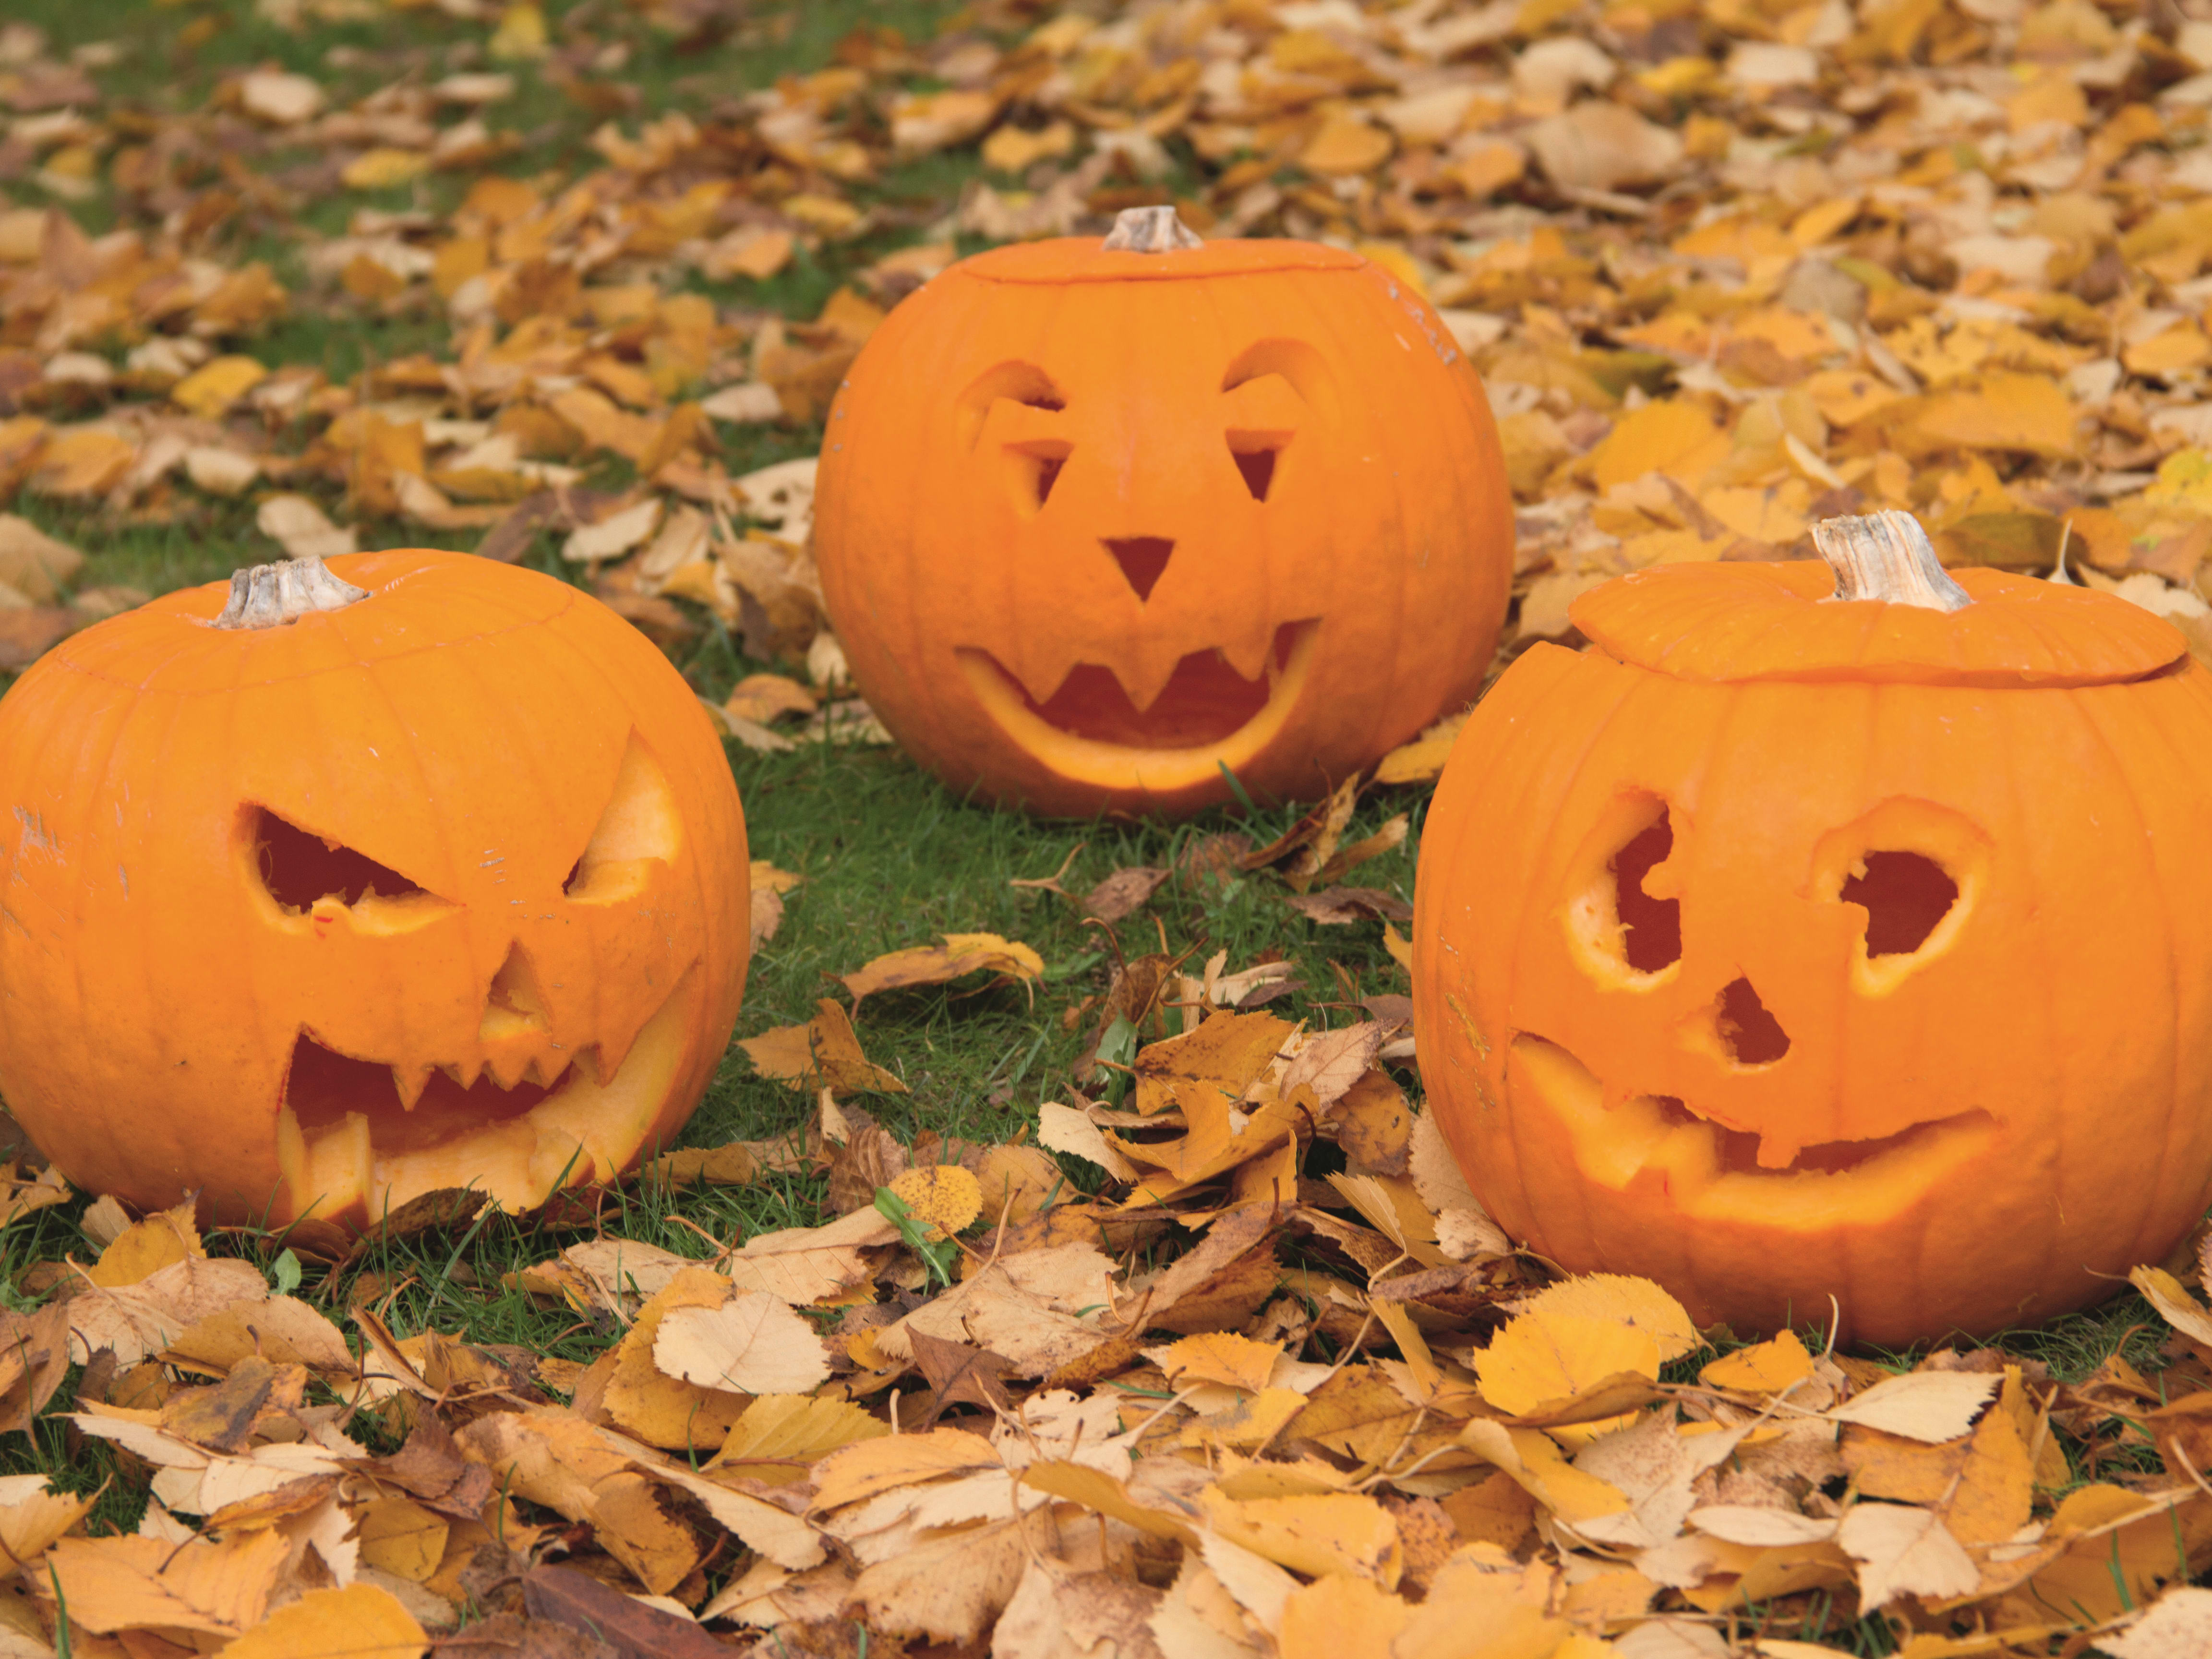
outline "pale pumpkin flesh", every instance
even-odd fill
[[[1956,573],[1975,603],[1954,613],[1823,601],[1832,580],[1819,565],[1707,571],[1613,591],[1576,618],[1598,648],[1532,651],[1492,691],[1460,739],[1426,823],[1414,928],[1416,1022],[1430,1098],[1474,1188],[1510,1231],[1566,1267],[1649,1273],[1698,1316],[1751,1330],[1840,1317],[1845,1337],[1899,1343],[2038,1318],[2085,1304],[2184,1236],[2212,1197],[2212,678],[2161,623],[2118,602],[1984,572]]]
[[[0,787],[18,811],[1,823],[0,963],[11,1005],[0,1039],[0,1093],[72,1180],[152,1208],[199,1190],[216,1215],[361,1223],[431,1188],[473,1185],[519,1208],[566,1184],[610,1177],[681,1126],[713,1073],[735,1019],[747,959],[747,863],[742,813],[720,743],[683,679],[636,630],[575,589],[536,574],[462,556],[411,551],[340,557],[331,568],[368,598],[263,628],[212,628],[221,589],[182,592],[86,631],[44,658],[0,703]]]

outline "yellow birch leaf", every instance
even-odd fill
[[[90,1510],[98,1493],[75,1496],[48,1491],[43,1475],[32,1474],[15,1477],[0,1477],[0,1548],[13,1563],[30,1563],[74,1528]]]
[[[1594,1273],[1561,1280],[1528,1300],[1523,1311],[1574,1315],[1615,1321],[1648,1333],[1655,1340],[1662,1363],[1681,1358],[1702,1345],[1686,1310],[1670,1295],[1650,1279],[1627,1275]]]
[[[958,1232],[974,1222],[981,1208],[981,1188],[975,1176],[959,1164],[915,1167],[900,1173],[890,1184],[890,1190],[905,1204],[911,1217],[930,1227],[932,1238],[940,1238]]]
[[[544,56],[548,48],[547,23],[539,5],[525,1],[507,6],[489,44],[489,52],[495,59],[505,62],[520,61]]]
[[[1626,1496],[1610,1483],[1576,1468],[1566,1460],[1559,1446],[1540,1430],[1514,1427],[1487,1419],[1474,1419],[1463,1426],[1458,1437],[1462,1443],[1500,1468],[1522,1486],[1536,1503],[1571,1525],[1601,1516],[1623,1512],[1632,1507]]]
[[[993,131],[981,147],[981,156],[986,166],[1001,173],[1016,173],[1024,172],[1037,161],[1064,155],[1073,150],[1076,134],[1070,122],[1057,119],[1042,130],[1033,131],[1006,125]]]
[[[1934,445],[1977,449],[2021,450],[2056,458],[2072,455],[2077,447],[2075,407],[2057,381],[2045,375],[1993,374],[1983,377],[1978,390],[1951,390],[1931,395],[1922,404],[1912,427],[1921,439]]]
[[[838,976],[854,997],[855,1009],[868,996],[885,990],[945,983],[978,972],[993,972],[1017,981],[1033,981],[1044,971],[1042,960],[1030,946],[993,934],[943,934],[943,945],[908,948],[876,957],[852,973]]]
[[[2009,1413],[2000,1410],[1987,1413],[1979,1421],[1967,1446],[1957,1486],[1942,1502],[1938,1510],[1954,1536],[1966,1546],[1993,1545],[2011,1538],[2029,1519],[2033,1505],[2033,1470],[2019,1431]]]
[[[413,1583],[424,1583],[435,1572],[444,1556],[451,1524],[443,1517],[403,1497],[375,1498],[356,1511],[357,1535],[364,1564]]]
[[[213,359],[179,382],[170,392],[171,400],[190,413],[211,419],[221,416],[240,398],[268,377],[270,371],[253,357],[231,354]]]
[[[120,481],[138,457],[138,446],[118,433],[100,427],[82,426],[53,433],[36,453],[36,466],[32,478],[36,488],[47,494],[72,499],[103,495]]]
[[[1282,1659],[1354,1659],[1358,1656],[1386,1653],[1411,1616],[1412,1610],[1404,1601],[1367,1579],[1331,1574],[1292,1593],[1285,1603],[1279,1645]]]
[[[129,1227],[106,1248],[87,1275],[91,1283],[108,1289],[137,1284],[158,1270],[190,1257],[204,1257],[206,1253],[194,1223],[194,1201],[187,1200],[168,1211],[158,1212]]]
[[[1808,378],[1800,386],[1830,426],[1850,426],[1906,400],[1909,396],[1877,376],[1863,370],[1846,368],[1821,371]]]
[[[1653,402],[1623,416],[1588,458],[1593,477],[1601,492],[1656,471],[1668,471],[1707,447],[1720,434],[1711,418],[1698,404],[1683,398]]]
[[[292,1550],[291,1540],[276,1528],[261,1528],[234,1534],[216,1544],[197,1538],[180,1545],[162,1538],[133,1534],[58,1540],[46,1559],[74,1624],[99,1635],[141,1626],[167,1626],[230,1636],[258,1624]]]
[[[731,1429],[720,1449],[707,1467],[773,1484],[786,1484],[807,1477],[806,1465],[847,1445],[890,1435],[890,1425],[852,1402],[796,1395],[765,1395],[753,1400]]]
[[[1305,1407],[1307,1398],[1291,1388],[1267,1388],[1239,1400],[1230,1408],[1192,1419],[1180,1431],[1177,1443],[1184,1447],[1247,1449],[1269,1443]]]
[[[703,266],[708,275],[721,277],[741,276],[760,282],[774,276],[791,261],[796,247],[795,239],[790,231],[748,227],[733,232],[716,243],[709,251]]]
[[[363,1583],[340,1589],[310,1590],[222,1650],[227,1659],[420,1659],[428,1648],[428,1637],[411,1613],[387,1590]]]
[[[1212,1382],[1255,1393],[1266,1387],[1284,1346],[1282,1342],[1264,1343],[1226,1331],[1204,1333],[1184,1338],[1163,1350],[1152,1350],[1152,1355],[1178,1389],[1199,1382]]]
[[[1328,177],[1347,176],[1368,173],[1389,157],[1395,146],[1388,131],[1354,114],[1340,113],[1327,118],[1299,155],[1300,164],[1306,171]]]
[[[1478,1548],[1455,1556],[1437,1571],[1422,1605],[1413,1612],[1390,1651],[1394,1659],[1586,1659],[1570,1645],[1577,1639],[1564,1619],[1555,1616],[1549,1601],[1549,1571],[1536,1564],[1523,1571],[1511,1559],[1487,1556]],[[1613,1650],[1600,1645],[1600,1655]]]
[[[342,168],[341,179],[349,188],[365,191],[394,188],[419,178],[429,170],[431,158],[427,153],[380,145],[362,153]]]
[[[1032,1463],[1020,1474],[1021,1483],[1034,1490],[1084,1506],[1123,1522],[1149,1535],[1194,1546],[1199,1542],[1200,1530],[1196,1514],[1158,1507],[1132,1493],[1125,1481],[1091,1466],[1056,1460]]]
[[[1659,1347],[1650,1334],[1611,1320],[1573,1314],[1528,1312],[1512,1319],[1473,1360],[1483,1399],[1497,1409],[1519,1418],[1564,1407],[1584,1392],[1625,1376],[1656,1380],[1662,1363]]]
[[[894,1074],[866,1060],[843,1006],[824,998],[818,1003],[817,1018],[805,1025],[776,1028],[739,1043],[762,1075],[785,1082],[789,1086],[810,1091],[826,1086],[835,1096],[862,1091],[908,1093],[907,1086]]]
[[[908,1433],[861,1442],[835,1450],[815,1465],[812,1475],[816,1487],[815,1510],[827,1510],[897,1488],[950,1475],[968,1474],[1003,1468],[1003,1460],[988,1440],[959,1429],[939,1428],[922,1434]]]
[[[1328,1494],[1236,1501],[1211,1486],[1200,1495],[1215,1532],[1263,1558],[1310,1576],[1342,1574],[1372,1580],[1386,1590],[1396,1588],[1404,1561],[1395,1519],[1375,1498],[1359,1494]]]
[[[1788,544],[1806,532],[1807,521],[1803,515],[1793,509],[1775,489],[1737,487],[1710,489],[1699,496],[1699,504],[1726,526],[1741,536],[1776,545]]]
[[[1796,1333],[1785,1330],[1769,1340],[1741,1350],[1710,1363],[1699,1372],[1700,1381],[1711,1387],[1751,1393],[1776,1394],[1811,1375],[1813,1360]]]
[[[654,1445],[695,1455],[717,1448],[744,1407],[744,1396],[731,1389],[685,1380],[659,1362],[658,1348],[668,1316],[684,1309],[718,1310],[732,1298],[731,1279],[702,1265],[683,1267],[639,1309],[637,1317],[617,1348],[615,1368],[602,1396],[605,1411],[615,1425]]]
[[[2212,1346],[2212,1316],[2173,1275],[2157,1267],[2138,1267],[2130,1273],[2130,1280],[2168,1323],[2194,1340]]]
[[[2212,343],[2193,320],[2184,320],[2126,348],[2121,355],[2123,363],[2132,374],[2164,377],[2179,371],[2197,368],[2212,361]]]

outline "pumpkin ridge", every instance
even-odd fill
[[[2116,788],[2096,792],[2100,799],[2118,798],[2132,819],[2137,833],[2128,844],[2142,859],[2146,885],[2156,888],[2165,885],[2156,852],[2156,840],[2133,788],[2128,787],[2130,771],[2107,726],[2082,698],[2069,698],[2069,707],[2104,754]],[[2139,1219],[2159,1213],[2158,1200],[2171,1171],[2180,1163],[2173,1155],[2175,1140],[2185,1127],[2181,1114],[2169,1115],[2160,1155],[2155,1164],[2151,1194],[2136,1206]],[[2170,1004],[2179,1015],[2185,1004],[2172,916],[2161,907],[2155,907],[2158,915],[2159,936]],[[2165,1032],[2159,1038],[2167,1049],[2167,1080],[2176,1099],[2183,1098],[2182,1048],[2178,1032]],[[2130,1257],[2149,1260],[2162,1253],[2146,1246],[2140,1226]],[[2061,1181],[2069,1164],[2063,1146],[2059,1164]],[[2043,983],[2051,988],[2062,982],[2056,975],[2046,975]],[[2063,1204],[2063,1185],[2059,1188],[2059,1201]]]

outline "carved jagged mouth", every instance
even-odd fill
[[[1304,691],[1319,620],[1309,619],[1279,626],[1261,674],[1249,678],[1239,674],[1218,649],[1190,653],[1181,659],[1157,697],[1140,709],[1109,665],[1079,663],[1041,704],[987,650],[963,647],[957,653],[968,685],[1002,730],[1018,744],[1063,775],[1110,787],[1164,789],[1217,777],[1221,764],[1234,768],[1273,738]]]
[[[503,1085],[489,1068],[471,1079],[449,1066],[415,1078],[390,1065],[335,1054],[303,1030],[295,1042],[278,1121],[279,1156],[296,1212],[334,1219],[364,1212],[372,1218],[427,1191],[476,1186],[507,1208],[520,1210],[541,1203],[558,1186],[611,1178],[637,1150],[666,1100],[682,1057],[693,975],[689,972],[639,1032],[619,1066],[605,1077],[596,1048],[581,1049],[549,1079],[535,1063],[513,1085]]]
[[[1607,1109],[1600,1079],[1571,1052],[1542,1037],[1522,1032],[1511,1040],[1511,1073],[1553,1110],[1571,1137],[1575,1160],[1595,1179],[1618,1190],[1650,1180],[1663,1183],[1688,1212],[1801,1225],[1814,1225],[1831,1212],[1866,1221],[1917,1201],[1960,1164],[1984,1150],[1998,1125],[1990,1113],[1977,1108],[1913,1125],[1884,1138],[1804,1145],[1780,1165],[1759,1162],[1760,1136],[1727,1128],[1670,1097],[1639,1096]]]

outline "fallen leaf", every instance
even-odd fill
[[[1975,1417],[1994,1394],[2002,1378],[1992,1375],[1959,1371],[1917,1371],[1885,1379],[1826,1413],[1833,1421],[1862,1425],[1914,1440],[1934,1443],[1955,1439],[1968,1433]]]
[[[623,1659],[726,1659],[728,1649],[691,1620],[642,1602],[576,1569],[548,1564],[535,1566],[521,1578],[523,1604],[530,1618],[587,1633]]]
[[[780,1299],[760,1291],[739,1291],[720,1307],[679,1307],[663,1316],[653,1351],[655,1362],[668,1374],[701,1386],[754,1395],[803,1394],[829,1376],[829,1363],[816,1330]]]
[[[865,1059],[849,1017],[840,1004],[823,999],[815,1018],[806,1025],[778,1028],[739,1043],[761,1074],[800,1090],[826,1088],[838,1095],[862,1092],[907,1093],[907,1087],[896,1075]]]
[[[1044,971],[1042,960],[1031,947],[991,934],[946,934],[942,945],[908,948],[874,958],[856,971],[838,976],[853,997],[855,1013],[866,997],[887,990],[945,983],[980,971],[999,975],[994,983],[1033,981]]]

